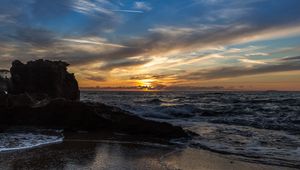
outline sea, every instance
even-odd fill
[[[87,91],[81,92],[81,101],[94,102],[99,102],[118,107],[144,118],[174,124],[199,135],[189,140],[178,140],[173,142],[189,147],[202,149],[206,149],[211,151],[235,156],[239,159],[243,159],[252,162],[258,162],[268,164],[293,167],[300,167],[300,92],[279,92],[275,91],[255,92],[238,92],[234,91],[216,92],[215,91],[209,92],[196,91],[186,92],[159,92],[149,91],[145,92]],[[15,131],[0,133],[0,152],[3,151],[28,148],[41,145],[63,141],[63,135],[45,133],[30,130],[26,131]]]

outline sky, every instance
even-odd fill
[[[143,1],[127,0],[0,0],[0,69],[9,69],[12,61],[17,59],[23,62],[39,59],[62,60],[70,63],[69,71],[74,72],[81,88],[95,88],[111,90],[293,90],[300,91],[300,0],[147,0]]]

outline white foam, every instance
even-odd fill
[[[260,157],[261,159],[259,161],[267,163],[276,164],[290,165],[291,166],[298,165],[300,161],[300,147],[299,149],[300,140],[299,136],[289,134],[285,131],[281,131],[262,129],[258,129],[250,127],[237,126],[231,125],[226,125],[207,123],[203,123],[190,128],[193,131],[200,135],[200,137],[196,138],[191,141],[191,146],[194,146],[208,149],[219,152],[232,154],[245,156],[250,158],[254,158]]]
[[[63,141],[63,136],[61,135],[55,135],[57,136],[51,135],[47,135],[36,133],[16,132],[18,133],[9,132],[11,133],[1,133],[0,136],[0,152],[12,151],[17,150],[26,149],[43,146],[44,145],[54,144],[55,143],[59,143]]]

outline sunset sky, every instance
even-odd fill
[[[96,87],[115,90],[214,90],[300,90],[300,0],[149,0],[145,1],[123,0],[0,0],[0,69],[9,69],[11,62],[16,59],[24,62],[36,59],[62,60],[71,64],[69,70],[75,73],[81,87]]]

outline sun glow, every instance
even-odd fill
[[[137,84],[138,82],[138,87],[144,91],[148,91],[154,89],[153,82],[156,80],[150,79],[141,79],[143,80],[138,80]]]

